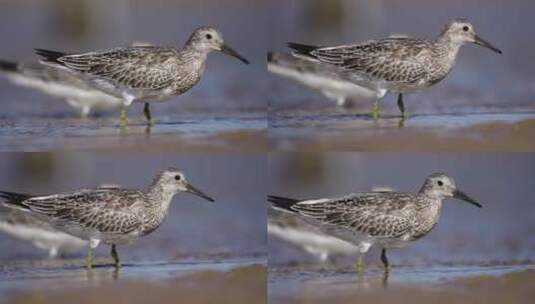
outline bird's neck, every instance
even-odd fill
[[[438,222],[440,216],[442,204],[442,199],[437,197],[433,197],[425,196],[421,203],[420,203],[418,207],[418,212],[421,214],[417,218],[421,219],[415,224],[415,230],[416,232],[413,236],[415,240],[425,235],[431,231],[435,226]]]
[[[182,51],[183,51],[183,55],[187,58],[189,58],[202,61],[204,62],[207,58],[208,54],[212,51],[210,50],[198,47],[192,44],[186,44]]]
[[[457,41],[452,39],[449,35],[445,34],[438,37],[433,44],[435,53],[437,55],[437,59],[443,64],[447,65],[449,70],[454,63],[460,48],[463,44],[463,42]]]
[[[159,209],[166,213],[175,194],[175,190],[169,186],[158,182],[154,182],[150,187],[148,191],[148,195],[150,199],[148,203],[149,207],[153,209]]]
[[[174,195],[174,191],[170,191],[164,186],[157,183],[152,185],[147,193],[148,199],[146,203],[146,211],[144,215],[144,227],[143,232],[145,235],[150,233],[157,229],[167,216],[171,201]]]

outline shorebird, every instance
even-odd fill
[[[476,201],[458,189],[453,179],[442,173],[434,173],[427,177],[418,193],[407,193],[391,191],[385,192],[371,192],[355,193],[342,197],[304,200],[273,196],[267,196],[273,208],[279,210],[293,214],[320,228],[323,232],[351,243],[359,247],[360,254],[357,264],[357,271],[362,274],[363,268],[363,256],[373,244],[382,247],[381,260],[385,268],[385,273],[389,273],[389,264],[386,254],[386,249],[404,247],[410,242],[421,238],[430,232],[438,222],[443,200],[447,198],[454,198],[462,200],[481,208],[481,204]]]
[[[180,171],[174,168],[170,168],[158,174],[147,191],[126,189],[117,186],[93,189],[85,189],[70,193],[66,193],[43,196],[37,196],[10,192],[0,191],[0,200],[5,206],[24,211],[50,224],[56,229],[90,242],[86,263],[87,268],[92,268],[94,251],[101,242],[111,245],[111,254],[116,267],[120,267],[119,257],[116,249],[116,245],[129,243],[156,230],[166,218],[170,204],[174,195],[179,192],[188,192],[213,202],[213,199],[191,185]]]
[[[207,55],[213,51],[220,51],[236,58],[247,64],[247,60],[226,44],[221,33],[213,27],[200,27],[194,31],[182,49],[152,46],[139,46],[96,51],[78,54],[69,54],[62,52],[36,49],[36,53],[43,57],[42,63],[64,68],[72,72],[76,72],[86,78],[97,88],[122,99],[123,105],[120,118],[121,125],[126,125],[126,108],[134,101],[144,102],[144,113],[148,123],[152,124],[152,118],[149,103],[164,101],[173,96],[183,94],[199,82],[204,72]]]
[[[52,96],[60,98],[64,100],[71,106],[79,110],[82,117],[87,117],[92,110],[103,111],[117,109],[122,106],[122,99],[106,93],[91,86],[85,80],[71,72],[37,63],[19,63],[0,60],[0,70],[8,80],[15,84],[36,89]]]
[[[349,242],[323,232],[317,227],[288,213],[282,212],[275,214],[275,212],[268,212],[268,235],[275,237],[302,249],[308,253],[316,257],[322,262],[326,262],[330,255],[355,255],[360,252],[359,247]],[[372,192],[392,192],[393,188],[381,186],[372,188]]]
[[[321,47],[295,43],[288,43],[289,47],[294,50],[293,54],[298,57],[321,63],[326,66],[337,67],[339,76],[356,84],[370,89],[377,93],[372,112],[374,119],[379,118],[379,108],[378,101],[388,92],[398,93],[397,105],[403,117],[407,117],[403,100],[403,94],[414,92],[433,85],[444,79],[450,71],[455,62],[460,47],[467,43],[474,43],[501,54],[500,50],[477,35],[472,24],[466,19],[458,18],[449,22],[435,40],[428,40],[405,37],[391,37],[379,40],[371,40],[355,44],[340,45],[331,47]]]
[[[87,242],[71,235],[55,229],[52,225],[25,212],[10,208],[0,207],[0,231],[15,238],[31,242],[35,247],[48,251],[49,258],[55,258],[59,255],[65,253],[78,251],[87,246]]]

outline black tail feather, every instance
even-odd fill
[[[11,72],[14,72],[18,70],[18,64],[14,62],[8,61],[0,60],[0,70]]]
[[[271,202],[273,207],[277,209],[280,209],[292,212],[295,212],[290,208],[301,200],[289,198],[270,195],[268,195],[268,201]]]
[[[34,196],[31,195],[4,191],[0,191],[0,203],[1,203],[7,206],[12,206],[24,209],[28,209],[28,207],[20,203]]]
[[[287,44],[289,48],[293,49],[295,52],[295,53],[303,55],[311,56],[311,52],[319,48],[320,47],[315,46],[289,42],[288,44]]]
[[[43,57],[43,61],[51,63],[61,64],[61,63],[58,59],[68,54],[65,54],[67,53],[42,49],[35,49],[35,53],[38,55]]]

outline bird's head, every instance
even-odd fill
[[[193,186],[187,180],[185,176],[182,172],[175,168],[168,168],[160,173],[157,177],[155,183],[159,187],[159,191],[173,194],[179,192],[187,192],[205,199],[213,203],[214,199],[209,196]]]
[[[232,48],[225,43],[222,35],[219,31],[212,27],[205,26],[197,29],[193,32],[188,41],[188,44],[195,49],[201,52],[208,53],[212,51],[219,51],[236,58],[245,63],[249,65],[249,61],[243,57]]]
[[[428,176],[425,182],[420,191],[420,193],[423,193],[432,197],[442,198],[454,198],[462,200],[481,208],[481,204],[467,195],[463,192],[458,189],[456,185],[454,180],[450,177],[443,173],[433,173],[432,175]]]
[[[490,43],[478,36],[475,31],[474,27],[467,19],[459,18],[451,21],[447,24],[443,31],[441,35],[442,37],[446,37],[453,43],[458,45],[462,45],[466,43],[474,43],[489,49],[497,53],[501,54],[503,52],[497,48]]]

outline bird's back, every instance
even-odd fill
[[[17,201],[15,197],[9,202],[9,196],[2,193],[3,197],[8,197],[7,205],[13,205],[20,209],[24,210],[41,219],[48,222],[58,229],[84,239],[89,238],[92,234],[107,235],[121,235],[135,232],[142,229],[143,221],[142,212],[145,207],[146,197],[144,193],[140,191],[117,188],[84,190],[68,193],[45,196],[37,196]]]
[[[412,232],[415,217],[419,208],[418,203],[423,202],[418,194],[394,192],[369,192],[348,195],[344,197],[297,201],[293,203],[276,198],[271,200],[274,205],[292,212],[313,223],[323,226],[326,232],[334,234],[348,241],[358,242],[363,239],[382,239],[387,240],[408,238]]]
[[[334,65],[353,75],[355,80],[360,79],[373,83],[376,87],[390,90],[399,91],[413,87],[417,87],[427,80],[428,74],[428,66],[432,58],[432,42],[408,37],[396,37],[379,40],[372,40],[356,44],[342,45],[331,47],[320,47],[312,49],[298,49],[298,52],[305,53],[309,56],[321,62]],[[290,47],[295,47],[295,44],[290,44]]]

